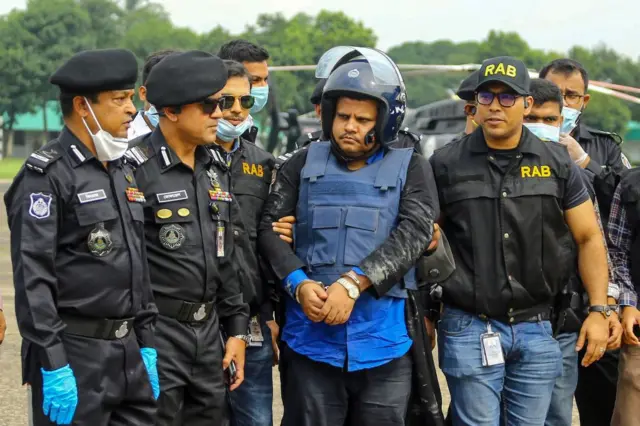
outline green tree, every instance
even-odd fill
[[[584,113],[584,121],[590,126],[607,131],[615,132],[621,135],[625,134],[628,122],[631,118],[631,112],[628,106],[625,102],[607,95],[596,93],[592,93],[590,102]]]
[[[24,50],[38,60],[38,70],[33,89],[33,93],[39,100],[39,106],[43,109],[48,101],[55,98],[57,91],[49,82],[49,77],[62,63],[75,53],[92,48],[95,41],[88,12],[73,0],[29,0],[23,18],[23,25],[29,36],[23,42]],[[46,121],[46,114],[43,114],[44,120],[43,144],[47,140],[48,125]]]

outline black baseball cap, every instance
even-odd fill
[[[498,82],[503,83],[508,86],[520,95],[528,95],[530,92],[530,78],[528,70],[523,62],[515,58],[507,56],[502,56],[485,60],[481,65],[475,90],[476,91],[482,86],[492,82]]]
[[[474,93],[477,85],[479,70],[473,71],[473,72],[463,80],[456,94],[460,99],[470,102],[475,99]]]

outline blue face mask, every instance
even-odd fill
[[[157,127],[159,122],[159,116],[156,107],[152,104],[148,111],[145,112],[145,114],[151,124],[155,127]]]
[[[217,135],[219,137],[226,142],[230,142],[241,136],[243,133],[253,125],[253,120],[250,115],[245,121],[236,126],[223,119],[218,120]]]
[[[561,133],[569,134],[577,125],[577,121],[581,114],[581,111],[571,108],[565,106],[562,111],[562,115],[564,119],[561,129]]]
[[[255,103],[251,109],[251,113],[256,113],[262,110],[265,106],[267,102],[269,94],[269,86],[255,87],[251,88],[251,94],[255,99]]]
[[[543,141],[548,142],[559,142],[560,128],[545,124],[541,123],[525,123],[524,126],[528,128],[533,134]]]

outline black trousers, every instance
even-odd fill
[[[363,426],[403,426],[411,390],[412,363],[409,354],[376,368],[352,372],[347,372],[327,364],[314,361],[293,351],[285,343],[281,356],[285,357],[284,365],[287,371],[286,395],[284,399],[284,414],[281,426]]]
[[[121,340],[102,340],[64,334],[63,342],[70,366],[74,373],[78,389],[78,403],[72,424],[78,426],[126,426],[131,425],[150,426],[155,424],[156,406],[146,369],[140,354],[140,348],[136,340],[135,334],[131,332],[127,337]],[[29,379],[31,386],[31,411],[34,426],[46,426],[55,425],[44,414],[42,408],[43,399],[42,378],[39,365],[35,362],[30,370]]]
[[[161,393],[158,402],[158,426],[210,426],[222,424],[225,414],[225,389],[222,364],[223,355],[219,334],[219,324],[217,315],[213,314],[209,320],[203,323],[182,323],[171,318],[160,315],[156,325],[155,338],[158,355],[158,369]]]
[[[615,404],[617,387],[619,351],[606,352],[599,361],[588,367],[579,366],[578,384],[575,394],[576,403],[579,413],[581,426],[596,426],[609,425],[613,414]],[[585,349],[579,353],[579,362],[581,363],[585,353]]]

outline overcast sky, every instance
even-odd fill
[[[289,17],[299,12],[315,14],[322,9],[341,10],[373,29],[378,37],[378,48],[385,49],[406,41],[449,39],[454,41],[481,40],[485,38],[489,30],[516,31],[534,48],[550,49],[565,52],[573,45],[592,47],[603,42],[614,49],[635,59],[640,58],[640,0],[514,0],[309,0],[155,0],[163,5],[170,14],[174,23],[179,26],[188,26],[198,32],[205,32],[219,24],[234,33],[240,33],[247,24],[254,23],[258,14],[281,12]],[[24,8],[27,0],[0,0],[0,14],[6,13],[13,8]]]

